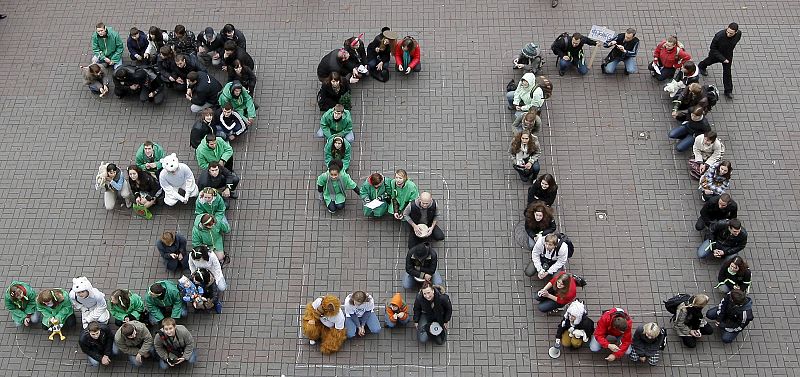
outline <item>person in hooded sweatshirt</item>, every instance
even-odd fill
[[[252,124],[256,117],[256,107],[250,94],[239,81],[233,81],[226,84],[223,88],[218,100],[220,107],[224,107],[229,103],[235,111],[240,114],[249,127]]]
[[[385,324],[387,328],[394,328],[398,326],[404,326],[410,321],[409,308],[404,302],[401,293],[395,293],[390,301],[386,305]]]
[[[206,72],[201,72],[193,71],[188,74],[186,78],[187,90],[186,97],[191,103],[190,109],[193,113],[197,113],[206,108],[214,106],[218,103],[218,96],[222,88],[221,83],[215,78]]]
[[[109,366],[111,363],[111,357],[119,353],[114,347],[114,334],[107,325],[95,321],[91,321],[80,334],[79,343],[80,348],[87,356],[89,364],[94,367],[99,367],[100,365]]]
[[[732,343],[736,338],[749,324],[753,320],[752,303],[752,299],[746,296],[746,293],[740,289],[732,289],[721,301],[717,307],[709,309],[706,313],[706,318],[714,321],[719,328],[723,343]]]
[[[540,109],[544,103],[545,98],[543,89],[536,85],[536,76],[531,72],[524,74],[519,82],[515,91],[510,91],[506,93],[506,98],[508,102],[508,106],[509,110],[516,110],[514,123],[519,123],[527,112],[532,109]]]
[[[88,278],[82,276],[73,279],[72,284],[72,288],[69,294],[70,298],[75,309],[81,311],[81,318],[83,329],[87,328],[88,324],[95,321],[103,324],[107,324],[110,318],[110,313],[108,310],[104,294],[99,290],[93,287]]]
[[[102,21],[96,25],[95,33],[92,36],[92,48],[93,54],[92,59],[92,63],[99,64],[107,68],[111,67],[115,70],[122,66],[123,62],[124,44],[118,33],[112,28],[106,26]]]
[[[563,319],[557,328],[554,347],[559,350],[563,346],[569,348],[578,349],[592,338],[595,327],[594,321],[590,318],[584,304],[576,299],[567,308]]]
[[[4,296],[5,307],[10,312],[11,316],[17,327],[23,326],[28,327],[33,323],[40,323],[42,315],[36,309],[36,292],[31,286],[24,282],[20,281],[12,281]]]

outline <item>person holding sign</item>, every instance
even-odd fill
[[[583,49],[584,45],[596,46],[597,42],[586,37],[579,33],[574,33],[571,39],[564,37],[560,37],[554,42],[552,47],[554,52],[559,58],[558,64],[559,68],[559,75],[563,76],[570,67],[575,66],[578,72],[582,75],[588,74],[588,68],[586,64]]]
[[[611,74],[615,73],[617,66],[620,62],[624,63],[626,75],[635,73],[638,71],[635,58],[638,51],[639,39],[635,36],[637,31],[633,28],[628,28],[625,33],[618,34],[615,38],[604,43],[603,47],[612,49],[604,60],[601,66],[603,72],[607,74]]]

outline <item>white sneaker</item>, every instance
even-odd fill
[[[309,344],[311,345],[315,345],[316,343],[316,341],[314,340],[309,340]]]

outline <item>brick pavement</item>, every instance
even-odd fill
[[[132,25],[170,28],[180,21],[193,31],[230,22],[245,32],[260,75],[256,97],[261,106],[257,128],[235,145],[242,197],[228,215],[234,229],[225,246],[234,256],[223,315],[192,316],[186,322],[202,350],[194,375],[469,375],[635,374],[640,368],[625,361],[611,366],[586,350],[567,352],[557,361],[546,357],[557,319],[536,314],[531,297],[538,286],[520,273],[529,254],[514,245],[511,230],[521,219],[526,187],[518,182],[507,158],[510,116],[502,103],[502,89],[513,76],[509,62],[530,38],[546,48],[560,31],[587,31],[594,21],[616,30],[637,26],[642,43],[638,63],[643,66],[658,39],[676,31],[696,60],[704,58],[712,35],[732,19],[739,22],[744,33],[734,68],[737,100],[722,100],[711,116],[735,166],[732,190],[751,240],[743,255],[752,260],[756,319],[736,343],[724,347],[716,337],[702,340],[695,351],[683,350],[674,336],[660,366],[646,371],[656,375],[795,375],[798,334],[781,330],[799,325],[796,296],[800,258],[795,250],[797,227],[797,79],[789,74],[794,51],[775,44],[777,29],[798,36],[800,6],[790,2],[675,4],[674,18],[666,15],[660,3],[642,1],[612,13],[589,1],[563,1],[555,11],[545,3],[456,1],[418,2],[416,11],[347,2],[304,5],[286,2],[237,2],[235,11],[218,4],[185,17],[186,2],[133,5],[80,1],[65,6],[59,2],[0,3],[10,17],[0,22],[2,103],[7,139],[0,156],[5,162],[0,238],[2,274],[8,280],[19,277],[38,288],[69,285],[70,278],[84,273],[107,294],[117,287],[129,287],[142,294],[149,282],[168,277],[151,245],[162,229],[176,227],[186,233],[192,221],[190,208],[158,208],[152,223],[133,218],[125,211],[106,212],[91,183],[99,160],[128,164],[141,140],[151,137],[197,170],[186,138],[193,119],[184,101],[172,94],[161,108],[144,107],[133,101],[90,98],[76,67],[88,61],[90,34],[99,18],[123,33]],[[601,76],[596,66],[587,77],[558,76],[548,51],[544,73],[552,77],[556,88],[545,118],[542,172],[555,173],[559,181],[558,222],[579,247],[570,267],[591,282],[580,294],[594,318],[614,304],[628,308],[638,323],[655,319],[667,324],[660,301],[678,291],[710,291],[718,265],[695,260],[693,248],[700,240],[691,227],[700,206],[683,160],[664,135],[670,126],[664,92],[644,72],[630,76]],[[329,290],[343,297],[354,288],[366,288],[382,303],[398,287],[406,234],[393,220],[363,220],[355,204],[333,219],[314,200],[312,178],[322,170],[321,141],[310,140],[320,117],[313,101],[318,85],[313,73],[320,56],[354,33],[365,32],[370,39],[384,24],[419,37],[425,71],[412,78],[393,77],[386,85],[372,81],[356,84],[353,115],[357,140],[353,147],[353,177],[361,180],[371,172],[406,168],[421,189],[432,191],[445,212],[443,223],[449,239],[440,244],[445,279],[454,304],[453,330],[446,347],[418,346],[410,329],[399,329],[347,343],[340,353],[325,358],[298,336],[299,305]],[[0,337],[0,366],[20,376],[83,375],[88,369],[73,329],[65,345],[50,343],[41,331],[18,331],[7,321]],[[721,68],[713,66],[708,80],[721,83]],[[130,372],[121,358],[112,369],[113,373]],[[636,140],[632,134],[649,130],[650,140]],[[607,221],[595,220],[597,209],[609,211]],[[139,374],[161,374],[153,365]],[[762,64],[767,56],[778,59],[768,67]]]

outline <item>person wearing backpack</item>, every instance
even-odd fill
[[[577,285],[576,280],[573,275],[564,271],[560,271],[540,290],[537,293],[536,300],[539,300],[538,310],[543,313],[548,313],[556,311],[562,308],[571,302],[576,299],[576,291]]]
[[[660,358],[660,352],[665,348],[667,339],[666,329],[660,328],[655,321],[639,326],[632,336],[632,340],[631,351],[628,357],[634,362],[646,362],[651,366],[656,366]]]
[[[752,306],[752,301],[741,289],[734,289],[723,298],[718,307],[709,309],[706,313],[706,317],[716,323],[720,330],[723,343],[732,343],[738,335],[741,332],[746,328],[753,319]]]
[[[733,51],[741,38],[742,34],[737,23],[733,22],[727,26],[727,28],[716,33],[711,43],[708,57],[699,63],[699,68],[700,72],[703,76],[707,76],[707,67],[717,63],[721,63],[723,67],[723,76],[724,94],[729,100],[733,98],[732,92],[733,88],[731,69],[733,57]]]
[[[604,43],[603,47],[612,49],[603,61],[601,67],[602,73],[611,74],[615,73],[617,66],[621,61],[624,65],[625,69],[624,71],[626,75],[632,74],[638,71],[636,64],[636,55],[638,51],[639,43],[639,39],[635,36],[637,31],[633,28],[628,28],[625,33],[620,33],[614,38]]]
[[[610,362],[620,359],[625,355],[631,353],[632,335],[632,319],[624,309],[615,307],[604,312],[600,319],[598,320],[596,328],[590,343],[590,350],[593,352],[598,352],[602,349],[607,349],[613,352],[604,359]]]
[[[676,70],[681,68],[684,62],[691,60],[691,55],[684,50],[683,46],[678,40],[676,36],[670,36],[658,44],[653,53],[653,62],[649,67],[652,76],[659,81],[663,81],[674,77]]]
[[[551,233],[544,237],[540,237],[533,247],[531,260],[525,268],[524,272],[526,276],[531,277],[535,276],[541,280],[550,280],[559,271],[563,269],[569,257],[570,242],[563,233]]]
[[[674,314],[671,320],[674,330],[681,339],[685,347],[692,348],[696,348],[698,339],[705,335],[709,335],[713,334],[713,327],[707,322],[703,316],[703,309],[707,304],[709,300],[708,296],[704,294],[698,294],[687,298],[685,294],[681,294],[665,302],[668,311]],[[674,307],[675,302],[678,302],[677,307]]]
[[[583,50],[584,45],[596,46],[597,42],[582,35],[576,32],[570,37],[567,33],[563,33],[551,44],[551,49],[558,58],[559,76],[564,76],[566,72],[570,67],[575,66],[580,75],[584,75],[588,73],[588,68],[585,62],[585,58]]]

